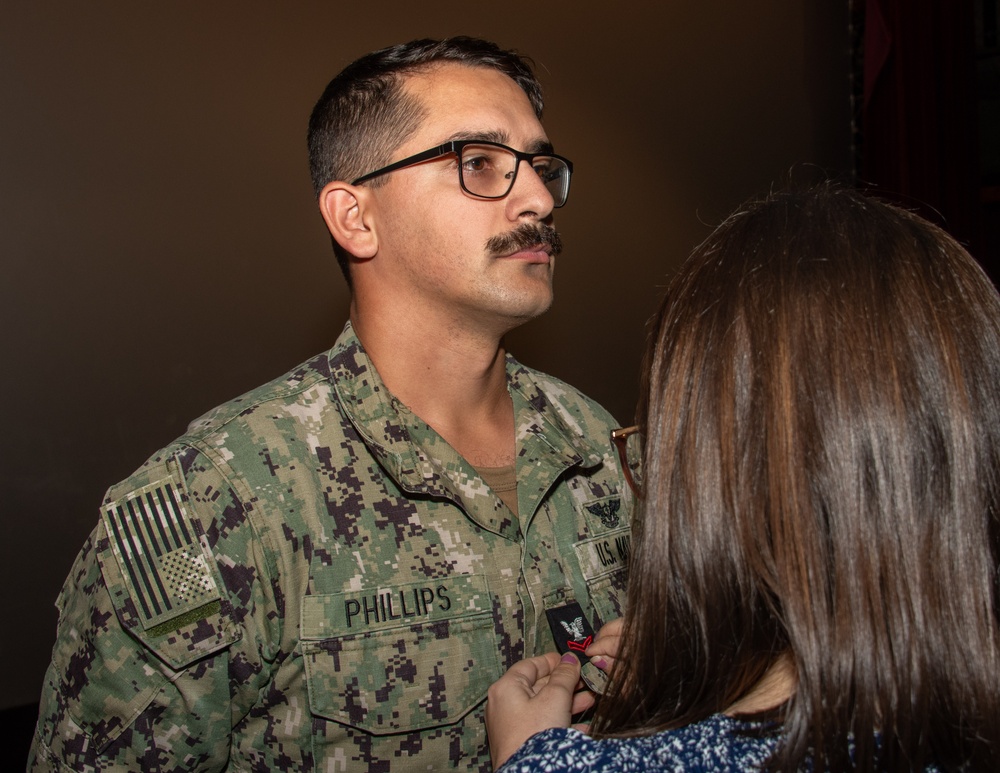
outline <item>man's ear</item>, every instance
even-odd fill
[[[356,258],[363,259],[374,257],[378,246],[374,225],[373,208],[369,190],[340,181],[334,181],[327,184],[322,190],[319,197],[319,205],[320,211],[332,236],[341,247]]]

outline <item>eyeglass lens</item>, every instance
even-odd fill
[[[518,157],[501,147],[474,144],[464,146],[461,151],[460,170],[462,185],[470,194],[492,198],[506,197],[512,187],[517,171]],[[553,197],[555,208],[565,203],[568,192],[570,176],[568,167],[562,160],[551,156],[537,156],[531,161],[531,165]]]

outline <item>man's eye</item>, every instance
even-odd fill
[[[551,160],[536,159],[533,163],[533,168],[542,180],[550,180],[553,176],[553,164]]]
[[[472,157],[465,157],[463,160],[463,169],[467,172],[482,172],[488,170],[490,166],[489,160],[484,156],[476,156]]]

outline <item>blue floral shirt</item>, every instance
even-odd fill
[[[594,739],[575,729],[550,729],[534,735],[499,770],[503,773],[524,773],[568,771],[620,771],[624,773],[638,773],[642,771],[705,771],[714,773],[760,769],[776,749],[780,739],[780,734],[747,733],[754,725],[717,714],[701,722],[650,736],[621,739]]]
[[[550,729],[534,735],[499,769],[498,773],[581,773],[587,771],[615,771],[619,773],[643,773],[647,771],[667,771],[691,773],[741,773],[745,771],[762,770],[770,757],[777,749],[781,739],[780,732],[768,732],[764,726],[716,714],[698,723],[644,737],[596,740],[575,729]],[[939,769],[932,766],[926,769],[929,773]]]

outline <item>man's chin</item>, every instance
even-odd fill
[[[553,296],[550,292],[546,298],[524,303],[517,311],[521,312],[514,315],[516,319],[520,320],[518,324],[522,324],[532,320],[543,315],[551,308],[553,301]]]

